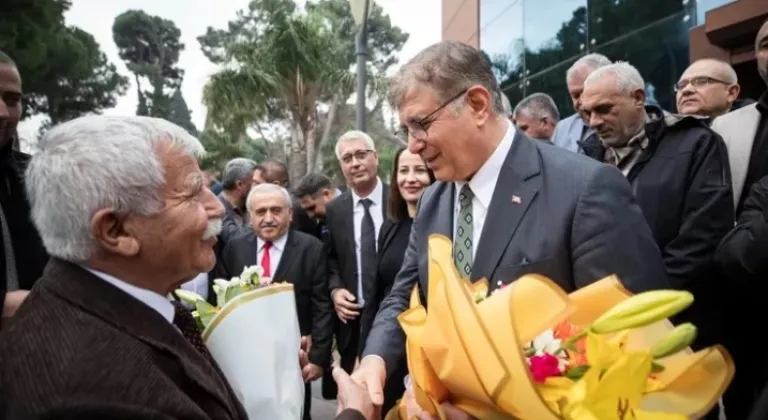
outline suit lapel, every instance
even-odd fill
[[[379,236],[377,252],[380,257],[387,248],[393,239],[398,226],[398,223],[385,218],[382,224]]]
[[[532,181],[540,174],[539,154],[533,141],[517,133],[515,134],[512,146],[499,175],[480,238],[470,278],[474,281],[483,278],[490,279],[524,215],[538,193],[538,183]]]
[[[272,277],[275,282],[284,281],[290,263],[287,261],[290,257],[288,256],[296,256],[299,250],[295,233],[293,230],[289,230],[285,245],[282,251],[280,259]]]
[[[175,357],[185,375],[199,387],[206,391],[228,411],[235,407],[223,390],[227,389],[225,379],[221,378],[217,370],[206,361],[201,354],[190,345],[174,326],[153,309],[84,269],[76,265],[53,258],[47,267],[38,287],[54,294],[81,310],[101,319],[150,346]],[[230,412],[234,419],[238,413]]]
[[[355,243],[354,223],[353,204],[353,198],[351,192],[349,190],[339,198],[342,202],[340,208],[341,212],[339,220],[341,227],[341,232],[344,232],[347,243],[347,255],[356,256]],[[330,229],[334,229],[335,227],[328,226]]]

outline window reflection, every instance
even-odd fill
[[[519,82],[515,84],[510,84],[507,86],[502,86],[502,91],[507,97],[511,105],[512,109],[524,98],[523,89],[523,82]]]
[[[536,74],[584,52],[587,46],[587,0],[523,0],[525,17],[524,34],[526,53],[526,74],[532,76]]]
[[[685,10],[686,4],[695,3],[691,0],[589,0],[589,42],[592,47],[598,46],[629,33],[638,30],[643,29],[659,20],[681,12]],[[694,6],[688,4],[688,9]]]
[[[605,55],[612,60],[628,61],[638,69],[646,83],[646,89],[650,103],[656,103],[665,109],[671,110],[675,108],[675,96],[672,87],[688,64],[689,53],[688,46],[688,38],[689,20],[686,13],[682,12],[662,20],[641,31],[619,38],[600,47],[595,51]]]
[[[573,113],[573,108],[571,100],[567,90],[566,81],[566,73],[568,68],[578,59],[576,57],[527,80],[525,92],[526,96],[538,92],[546,93],[552,97],[556,104],[561,118],[565,118]]]
[[[498,80],[501,83],[518,80],[523,77],[524,65],[522,58],[523,44],[523,6],[521,0],[485,0],[480,3],[481,32],[480,37],[481,49],[489,56]]]

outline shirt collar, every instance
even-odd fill
[[[506,132],[496,149],[489,158],[477,172],[468,183],[470,188],[475,196],[485,208],[489,208],[498,178],[498,177],[511,148],[516,131],[514,127],[511,123],[507,123],[508,127]],[[456,182],[456,191],[460,191],[467,182]]]
[[[153,291],[135,286],[118,279],[115,277],[103,272],[86,267],[82,267],[94,275],[100,278],[114,286],[158,312],[162,316],[170,323],[173,323],[175,311],[173,306],[166,296],[159,295]]]
[[[382,199],[383,189],[381,180],[377,176],[376,181],[376,186],[369,196],[363,197],[358,196],[354,190],[350,189],[353,199],[353,208],[357,207],[359,203],[362,199],[366,198],[371,200],[374,206],[382,207]]]
[[[284,250],[286,242],[287,242],[288,232],[287,232],[272,243],[272,247],[281,252]],[[257,237],[257,244],[258,250],[262,251],[266,242],[260,238]]]

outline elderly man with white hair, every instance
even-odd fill
[[[667,272],[674,288],[694,292],[696,299],[694,305],[676,320],[694,322],[699,328],[698,346],[713,344],[721,341],[720,330],[722,319],[718,310],[718,298],[722,292],[719,274],[713,260],[718,244],[734,225],[734,213],[727,150],[722,138],[708,127],[707,123],[699,118],[669,114],[654,106],[646,105],[645,82],[637,70],[627,62],[619,62],[596,70],[586,79],[581,100],[581,108],[596,133],[582,144],[586,155],[620,169],[631,185],[637,200],[661,250]]]
[[[209,271],[215,263],[213,248],[225,209],[205,185],[197,159],[205,152],[199,141],[174,124],[156,118],[88,116],[62,124],[47,132],[26,171],[26,186],[31,204],[32,217],[51,259],[43,275],[0,337],[0,396],[4,419],[125,419],[246,420],[246,413],[204,344],[188,310],[166,299],[169,293],[199,273]],[[340,376],[343,386],[351,386],[347,378]],[[350,418],[362,418],[358,411]]]
[[[324,370],[330,368],[334,313],[328,288],[326,257],[321,240],[313,236],[292,228],[292,197],[284,187],[269,182],[253,186],[246,201],[251,228],[239,236],[228,241],[221,253],[220,258],[214,271],[219,278],[229,278],[240,275],[247,266],[261,266],[264,276],[293,284],[300,331],[302,335],[312,342],[308,356],[309,362],[302,370],[306,384],[303,420],[310,420],[311,399],[310,383],[323,375]]]
[[[592,134],[585,117],[581,111],[581,104],[580,100],[584,87],[584,83],[586,79],[591,73],[597,69],[611,64],[611,60],[600,54],[592,53],[584,56],[577,60],[566,72],[566,81],[568,92],[571,98],[575,113],[572,115],[558,122],[552,137],[552,143],[559,147],[575,152],[579,151],[578,141],[582,141]]]

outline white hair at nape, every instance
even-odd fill
[[[581,75],[583,78],[584,73],[593,71],[597,69],[611,64],[611,61],[604,55],[597,53],[592,53],[584,56],[575,61],[571,67],[566,72],[566,81],[571,81],[577,75]]]
[[[375,144],[372,138],[366,133],[362,131],[356,130],[351,130],[353,131],[348,131],[338,138],[335,147],[335,153],[338,159],[342,158],[341,157],[340,152],[340,147],[343,143],[359,140],[363,141],[370,150],[375,150]]]
[[[286,202],[286,207],[291,209],[292,205],[292,199],[290,193],[283,187],[279,185],[270,183],[261,183],[263,184],[254,185],[251,189],[246,199],[246,208],[249,213],[252,211],[252,207],[251,202],[254,196],[259,195],[278,193],[282,194]]]
[[[629,94],[639,89],[645,90],[645,82],[639,71],[633,66],[627,62],[616,62],[614,63],[597,69],[588,76],[584,83],[585,90],[590,85],[599,81],[608,76],[613,77],[617,84],[617,91],[623,93]]]
[[[72,262],[83,262],[91,257],[96,247],[90,226],[92,216],[101,209],[112,209],[119,214],[154,215],[164,207],[161,191],[166,181],[163,164],[156,153],[156,147],[163,143],[179,148],[187,155],[201,157],[206,153],[200,142],[181,127],[162,119],[136,116],[101,116],[95,115],[78,118],[54,127],[45,134],[40,142],[40,150],[32,158],[25,172],[26,191],[30,201],[32,218],[50,255]]]

